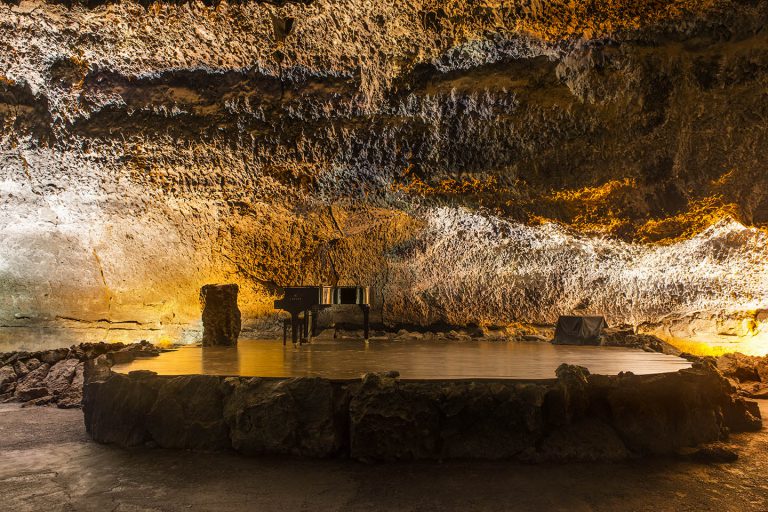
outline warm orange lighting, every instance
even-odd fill
[[[739,352],[747,355],[758,356],[763,356],[768,355],[768,335],[763,334],[752,337],[737,337],[739,338],[711,336],[698,338],[685,338],[663,337],[666,341],[682,351],[692,354],[702,356],[719,356],[728,353]]]
[[[645,242],[652,242],[669,243],[690,238],[700,232],[724,218],[739,218],[737,205],[733,203],[726,203],[719,195],[692,202],[687,211],[670,217],[649,220],[638,228],[638,238]]]
[[[520,180],[510,185],[503,184],[498,176],[493,175],[446,178],[430,181],[418,175],[409,166],[392,185],[393,190],[416,196],[462,202],[469,206],[484,206],[505,217],[533,224],[556,222],[564,224],[584,234],[605,235],[621,239],[647,243],[670,244],[691,238],[724,219],[734,219],[741,222],[743,216],[739,205],[734,202],[734,193],[722,190],[723,186],[733,180],[733,170],[712,182],[713,190],[704,192],[712,195],[690,199],[682,212],[669,215],[652,216],[647,203],[647,187],[640,185],[633,177],[610,180],[600,185],[543,192]]]

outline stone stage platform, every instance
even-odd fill
[[[725,439],[729,433],[761,429],[761,419],[757,404],[738,397],[730,383],[712,366],[704,362],[676,372],[648,375],[619,374],[615,376],[591,375],[583,368],[563,364],[556,370],[557,378],[541,380],[485,379],[408,380],[384,373],[368,374],[359,379],[230,377],[209,375],[164,376],[145,370],[122,374],[108,371],[86,384],[84,398],[85,427],[95,441],[123,446],[157,446],[165,448],[208,450],[234,450],[248,455],[287,454],[316,458],[345,457],[363,461],[470,459],[511,459],[530,462],[557,461],[620,460],[639,456],[677,453],[683,449]]]

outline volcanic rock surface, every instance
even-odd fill
[[[108,376],[112,364],[129,362],[138,357],[155,357],[161,352],[147,341],[128,345],[120,343],[85,343],[71,347],[32,353],[26,352],[0,353],[0,402],[22,402],[26,405],[44,405],[55,404],[60,408],[77,408],[81,406],[83,395],[83,389],[87,372],[90,378],[102,378]]]
[[[748,356],[738,353],[726,354],[717,358],[716,363],[718,368],[724,375],[732,380],[744,396],[755,398],[768,398],[768,356],[760,357],[752,356]]]
[[[202,287],[200,294],[200,300],[203,308],[202,315],[203,333],[202,340],[203,346],[236,346],[241,329],[241,315],[237,302],[239,287],[235,284],[214,285],[210,284]]]
[[[526,461],[622,460],[631,456],[675,454],[682,449],[727,439],[728,433],[759,430],[762,424],[757,404],[737,396],[734,388],[712,365],[702,364],[674,373],[640,376],[628,373],[613,377],[590,374],[585,368],[563,365],[557,369],[557,380],[533,382],[513,381],[400,381],[395,374],[367,374],[359,381],[333,381],[321,378],[268,379],[262,378],[199,376],[164,377],[148,371],[136,371],[125,375],[116,373],[87,382],[84,395],[85,428],[95,441],[126,446],[146,445],[173,448],[232,448],[244,454],[290,454],[311,457],[348,456],[361,461],[381,461],[427,459],[514,459]]]
[[[280,286],[313,283],[373,285],[373,320],[393,323],[475,325],[554,321],[559,313],[605,314],[609,322],[674,326],[675,335],[696,331],[748,336],[766,328],[768,283],[768,213],[768,105],[765,84],[768,79],[768,0],[436,2],[432,0],[350,0],[178,2],[5,0],[0,3],[0,313],[0,325],[102,325],[124,329],[185,325],[199,319],[196,291],[207,282],[238,282],[246,325],[274,317],[271,305]]]

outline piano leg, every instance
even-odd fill
[[[302,343],[306,342],[308,341],[309,329],[309,310],[305,310],[304,312],[303,319],[303,326],[302,324],[303,330]]]
[[[367,342],[369,338],[369,319],[370,305],[361,305],[363,313],[364,329],[364,338]]]
[[[298,343],[299,325],[299,312],[291,312],[292,341],[294,344]]]
[[[286,345],[287,337],[287,333],[289,322],[289,320],[285,319],[283,321],[283,343],[284,347]]]
[[[317,335],[317,316],[319,312],[318,310],[312,310],[311,315],[310,335],[312,339],[313,338]]]

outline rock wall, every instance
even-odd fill
[[[736,396],[735,389],[712,366],[701,365],[675,373],[644,376],[625,374],[614,377],[590,375],[586,369],[561,364],[555,380],[534,382],[512,381],[433,381],[401,382],[394,375],[368,374],[359,381],[331,381],[321,378],[278,379],[202,376],[163,377],[145,370],[123,375],[114,373],[101,380],[93,379],[84,387],[85,428],[95,441],[129,447],[145,445],[169,448],[218,449],[232,448],[244,454],[289,454],[310,457],[348,456],[361,461],[432,459],[516,459],[530,462],[553,461],[619,460],[639,455],[673,454],[684,448],[725,439],[729,433],[761,429],[758,405]]]
[[[768,188],[766,177],[768,48],[766,0],[678,0],[670,2],[411,1],[177,2],[3,0],[0,13],[0,326],[67,324],[156,329],[198,321],[197,290],[207,282],[238,282],[246,328],[269,316],[277,288],[293,283],[370,284],[374,289],[374,321],[470,323],[551,322],[560,311],[605,314],[611,323],[657,324],[696,317],[698,330],[764,334],[768,292],[766,235]]]

